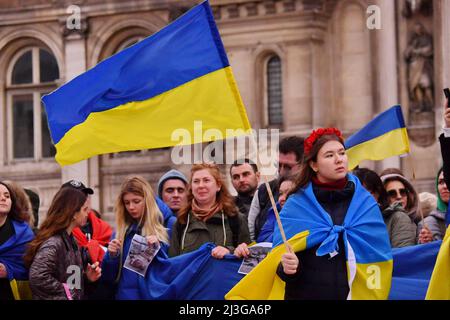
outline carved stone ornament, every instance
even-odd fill
[[[433,39],[430,33],[428,33],[423,25],[419,23],[416,23],[413,28],[407,47],[404,53],[405,61],[407,65],[407,80],[410,110],[413,112],[432,112],[434,108],[434,90],[433,81],[434,77],[433,62]]]
[[[407,18],[408,19],[414,16],[415,15],[419,15],[428,16],[432,15],[433,7],[432,1],[428,0],[404,0],[404,4],[402,12],[403,16]]]

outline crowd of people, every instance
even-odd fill
[[[54,197],[43,221],[38,225],[39,198],[38,194],[11,181],[0,182],[0,300],[12,300],[31,296],[35,299],[75,300],[84,299],[141,299],[138,288],[140,275],[124,267],[133,237],[137,235],[144,236],[149,245],[159,243],[161,250],[171,257],[194,251],[210,241],[216,245],[211,252],[212,258],[221,259],[228,254],[241,258],[249,255],[248,245],[253,242],[272,242],[276,223],[276,216],[266,185],[261,182],[257,165],[248,159],[239,159],[232,164],[229,172],[231,183],[237,194],[233,198],[219,166],[205,163],[192,165],[189,179],[179,170],[170,170],[161,177],[155,193],[147,180],[139,176],[128,177],[122,185],[114,207],[116,221],[114,231],[91,206],[92,189],[75,179],[64,183]],[[297,203],[313,197],[311,208],[325,211],[335,227],[343,225],[354,197],[368,194],[376,209],[367,211],[386,226],[385,238],[393,248],[422,244],[442,239],[446,231],[450,180],[450,109],[447,102],[444,108],[444,131],[439,138],[444,166],[436,173],[436,189],[418,194],[413,185],[399,169],[391,168],[379,173],[366,168],[358,168],[349,173],[343,138],[339,130],[332,128],[314,130],[306,139],[293,136],[280,140],[277,178],[268,183],[281,215],[288,213],[303,214]],[[288,250],[282,257],[276,274],[286,283],[285,299],[347,299],[349,288],[345,254],[340,250],[331,257],[316,254],[318,246],[298,252]],[[28,280],[30,292],[20,287],[21,280]],[[345,248],[344,238],[338,237],[337,247]],[[313,192],[306,196],[307,189]]]

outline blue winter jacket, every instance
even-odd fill
[[[115,300],[140,300],[144,298],[140,291],[144,282],[144,278],[136,273],[129,270],[123,267],[128,254],[132,239],[136,233],[140,234],[137,224],[133,224],[127,230],[123,247],[123,253],[121,256],[111,257],[108,251],[105,255],[102,265],[102,281],[110,284],[116,281],[120,268],[120,278],[115,287]],[[164,224],[168,229],[168,233],[170,236],[172,226],[176,219],[169,208],[160,199],[156,198],[158,206],[164,217]],[[169,244],[161,243],[161,249],[167,253]],[[111,239],[115,239],[115,234],[113,234]]]
[[[256,240],[257,243],[264,242],[273,242],[273,234],[276,223],[276,219],[275,214],[273,208],[269,208],[267,215],[267,219],[259,234],[257,239]],[[281,207],[277,201],[276,205],[279,213],[281,211]]]

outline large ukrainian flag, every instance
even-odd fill
[[[105,60],[43,98],[47,113],[50,130],[57,152],[55,159],[61,165],[72,164],[95,155],[114,152],[173,146],[180,143],[171,137],[175,129],[187,130],[194,138],[194,121],[202,121],[203,130],[214,129],[219,130],[224,138],[239,135],[235,130],[240,129],[247,130],[251,129],[239,92],[208,2],[205,1],[192,9],[174,22],[153,35]],[[208,138],[189,142],[192,143],[215,140],[217,136]]]
[[[363,160],[381,160],[392,156],[405,154],[410,151],[408,136],[402,112],[400,105],[396,105],[380,114],[376,117],[360,130],[348,138],[345,143],[346,151],[348,158],[348,166],[350,170],[354,168]]]
[[[387,299],[390,291],[392,275],[393,260],[388,234],[378,205],[368,191],[364,189],[358,179],[349,173],[348,178],[356,187],[342,226],[334,225],[332,219],[319,203],[314,194],[311,183],[306,188],[299,191],[289,197],[280,213],[280,218],[289,243],[296,252],[317,247],[316,255],[321,256],[330,255],[330,259],[336,252],[346,255],[349,290],[348,299],[355,300]],[[276,273],[281,257],[286,251],[278,228],[276,225],[273,240],[274,248],[261,263],[241,280],[224,298],[229,299],[242,299],[257,300],[274,299],[279,300],[284,299],[285,284]],[[339,248],[338,243],[339,236],[343,237],[345,248]]]

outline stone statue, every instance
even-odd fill
[[[412,110],[416,112],[425,112],[432,111],[434,103],[433,92],[433,40],[431,35],[427,33],[423,25],[417,22],[414,26],[412,34],[410,38],[409,43],[405,51],[405,60],[407,64],[407,75],[408,89]]]
[[[405,0],[405,1],[402,13],[406,18],[410,18],[414,15],[420,13],[426,16],[427,16],[431,15],[432,11],[432,2],[428,0]]]

